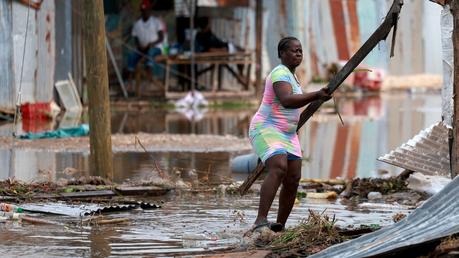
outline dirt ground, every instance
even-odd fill
[[[247,139],[242,139],[234,136],[202,135],[159,134],[137,133],[139,134],[116,134],[112,135],[112,144],[114,152],[144,152],[143,146],[148,151],[178,151],[189,152],[226,151],[230,152],[235,151],[249,151],[251,147]],[[54,152],[89,152],[89,137],[80,137],[76,138],[50,139],[26,140],[15,139],[15,147],[24,149],[43,150]],[[0,148],[9,149],[12,147],[12,137],[0,137]]]

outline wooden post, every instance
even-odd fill
[[[112,179],[113,177],[111,134],[111,118],[109,100],[108,73],[107,68],[107,60],[105,44],[105,22],[103,6],[103,0],[84,0],[84,15],[83,20],[84,46],[87,74],[87,81],[86,83],[88,95],[90,135],[90,169],[92,175],[97,175]]]
[[[459,143],[458,145],[459,137],[459,100],[457,95],[459,92],[459,53],[459,0],[452,0],[451,3],[451,8],[453,16],[453,33],[452,37],[454,54],[453,83],[453,117],[452,122],[453,126],[452,137],[453,138],[450,161],[451,161],[451,177],[454,178],[458,173],[458,151]]]
[[[263,0],[256,0],[256,5],[255,9],[256,17],[256,35],[255,39],[256,43],[255,53],[256,57],[256,61],[255,74],[256,78],[255,87],[255,93],[258,100],[261,101],[262,89],[262,52],[263,29]]]

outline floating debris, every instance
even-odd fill
[[[317,252],[335,244],[343,242],[346,238],[341,235],[337,227],[335,227],[336,218],[331,218],[326,215],[309,210],[309,218],[300,223],[296,226],[288,229],[272,241],[269,246],[273,252],[270,256],[275,257],[307,256]]]
[[[134,210],[140,208],[145,207],[148,209],[152,209],[161,208],[161,206],[156,204],[150,203],[138,202],[140,203],[118,204],[105,205],[101,204],[92,204],[72,205],[64,203],[58,202],[53,203],[43,203],[27,204],[23,204],[22,207],[25,211],[63,215],[74,217],[81,217],[96,214],[101,214],[113,212],[126,211]]]

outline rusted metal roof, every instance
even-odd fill
[[[448,138],[448,128],[444,123],[439,122],[423,130],[407,142],[389,153],[377,159],[395,166],[429,175],[435,174],[442,175],[450,175],[450,164]]]
[[[415,247],[424,243],[440,239],[455,234],[459,232],[459,201],[459,177],[457,177],[441,191],[429,199],[420,207],[415,210],[404,219],[397,223],[383,228],[377,231],[338,245],[333,246],[310,257],[378,257],[389,254],[394,254],[399,251]]]

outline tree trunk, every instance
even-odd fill
[[[102,0],[84,0],[84,18],[83,22],[84,42],[84,47],[87,73],[87,79],[86,83],[88,96],[90,135],[90,165],[91,175],[103,176],[112,180],[113,176],[111,137],[109,95],[107,61],[105,45],[105,20]]]

